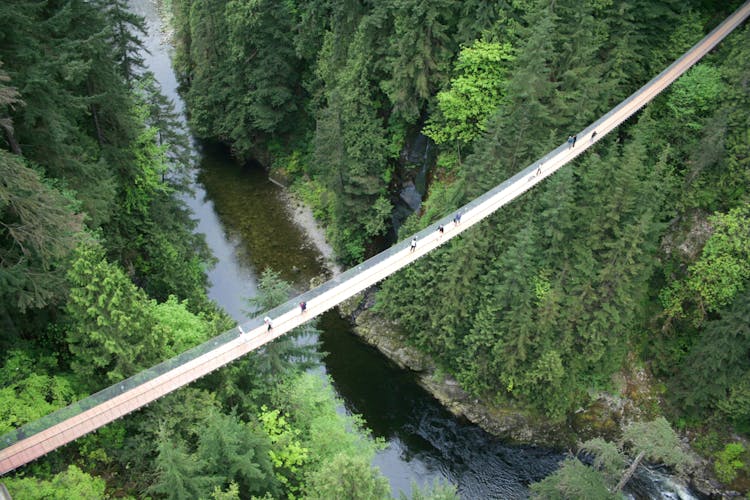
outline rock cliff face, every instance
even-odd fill
[[[421,385],[455,415],[465,418],[481,427],[492,434],[517,443],[564,447],[575,443],[575,436],[568,424],[552,425],[546,420],[521,409],[493,407],[467,394],[456,380],[437,369],[431,359],[405,343],[396,323],[380,316],[371,310],[374,295],[369,291],[356,297],[339,307],[342,315],[351,318],[355,323],[354,332],[369,344],[375,347],[400,367],[415,372]]]
[[[648,420],[658,416],[659,396],[647,371],[633,363],[630,369],[617,374],[612,381],[618,396],[607,393],[592,394],[592,403],[585,408],[581,408],[565,422],[556,424],[521,408],[495,406],[475,398],[465,392],[456,380],[440,371],[429,358],[406,343],[397,323],[381,316],[372,310],[374,303],[374,290],[369,290],[340,305],[340,313],[354,322],[354,332],[401,367],[416,372],[420,384],[456,416],[464,418],[478,425],[491,434],[516,443],[575,449],[579,443],[595,437],[616,441],[620,436],[624,427],[633,421]],[[682,447],[694,460],[679,480],[710,498],[726,498],[727,492],[712,478],[710,462],[699,458],[690,448],[686,437]]]

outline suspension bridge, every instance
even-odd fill
[[[266,313],[272,320],[273,328],[269,330],[259,317],[247,322],[173,358],[0,437],[0,475],[5,474],[166,395],[264,345],[382,280],[465,231],[538,184],[585,151],[643,107],[718,44],[750,15],[750,0],[748,0],[734,13],[669,67],[601,118],[576,134],[578,141],[572,146],[568,143],[563,144],[510,178],[458,210],[461,216],[459,225],[453,222],[453,213],[415,235],[417,242],[416,248],[411,248],[411,237],[337,276],[326,283],[297,297]],[[306,311],[300,312],[299,304],[304,301],[307,305]],[[442,233],[438,232],[440,225],[445,229]]]

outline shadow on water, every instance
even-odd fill
[[[375,462],[389,479],[394,490],[410,491],[411,480],[420,484],[431,483],[436,479],[447,480],[458,486],[461,496],[468,499],[491,498],[526,498],[528,494],[527,485],[544,477],[555,469],[562,455],[541,448],[519,447],[505,445],[476,426],[453,416],[417,384],[413,374],[400,369],[372,347],[365,345],[351,333],[351,324],[334,313],[329,313],[320,321],[322,350],[333,353],[325,358],[326,369],[347,410],[363,415],[374,436],[382,438],[389,444],[388,448],[379,454]]]

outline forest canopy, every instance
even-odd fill
[[[377,294],[377,310],[398,321],[405,342],[427,354],[468,393],[493,405],[518,407],[559,423],[606,392],[617,393],[616,375],[635,366],[651,373],[661,389],[656,410],[683,428],[725,430],[704,447],[728,482],[749,460],[730,440],[750,432],[750,221],[750,86],[750,30],[744,25],[651,104],[573,164],[473,230],[387,280]],[[227,142],[239,161],[255,157],[286,178],[323,221],[340,260],[351,265],[375,253],[395,230],[392,215],[401,183],[416,174],[406,160],[408,147],[423,133],[438,156],[430,167],[424,205],[397,231],[404,238],[506,179],[603,114],[672,62],[739,5],[738,1],[687,0],[559,1],[407,0],[172,0],[167,4],[174,28],[174,65],[182,84],[193,135]],[[234,326],[226,314],[207,298],[205,268],[214,261],[180,197],[191,159],[173,107],[142,64],[144,23],[123,0],[9,1],[0,3],[0,358],[0,429],[13,429]],[[332,497],[345,488],[361,488],[361,495],[380,499],[391,494],[370,461],[377,447],[357,419],[339,415],[329,386],[303,371],[318,359],[288,338],[85,438],[7,482],[22,492],[80,491],[80,496],[152,496],[162,498]],[[271,271],[260,283],[266,292],[285,288]],[[321,440],[319,430],[336,437],[334,449]],[[276,299],[267,292],[256,305],[267,307]]]

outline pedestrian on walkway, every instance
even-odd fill
[[[439,237],[441,240],[444,234],[444,227],[441,223],[438,228]]]
[[[270,331],[272,328],[272,321],[270,317],[266,316],[264,319],[264,322],[267,326],[267,331]]]
[[[461,220],[461,213],[459,212],[457,212],[454,217],[453,221],[455,226],[459,225]]]
[[[577,139],[577,134],[575,135],[573,135],[572,147],[574,147],[576,143]]]
[[[411,242],[410,249],[410,253],[413,253],[416,249],[417,243],[417,239],[418,238],[414,237]]]
[[[305,301],[301,301],[299,305],[300,306],[301,314],[303,314],[307,311],[306,310],[307,305]]]
[[[245,333],[242,328],[241,325],[237,324],[239,325],[237,327],[240,333],[240,336],[244,335]]]
[[[574,139],[572,135],[570,135],[567,140],[568,145],[568,149],[572,148],[574,143]]]
[[[597,135],[597,131],[593,131],[593,132],[590,139],[591,143],[593,143]]]

